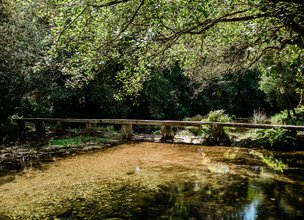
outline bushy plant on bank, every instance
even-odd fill
[[[296,134],[291,131],[285,129],[279,128],[272,128],[270,129],[256,129],[252,134],[251,141],[251,145],[255,146],[256,147],[263,147],[275,150],[290,150],[295,148],[297,144],[296,135]]]
[[[210,145],[223,144],[228,145],[232,144],[226,129],[223,126],[219,125],[204,125],[202,126],[201,127],[201,136],[203,137],[204,141],[205,144]],[[209,112],[206,118],[201,121],[204,122],[227,122],[231,121],[231,119],[227,114],[226,115],[224,110],[215,110]]]
[[[304,125],[304,106],[297,108],[294,109],[296,114],[291,117],[289,117],[288,110],[284,110],[279,113],[278,113],[271,117],[271,123],[274,124],[285,124],[300,125]]]
[[[252,123],[257,124],[262,124],[266,123],[267,117],[265,112],[259,109],[258,110],[254,110],[253,112]]]

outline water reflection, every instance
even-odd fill
[[[127,185],[123,187],[123,190],[116,191],[116,197],[121,198],[120,203],[115,204],[106,211],[102,209],[98,210],[101,206],[97,204],[85,207],[81,204],[74,203],[73,208],[63,214],[56,215],[62,219],[65,219],[64,215],[69,219],[78,219],[79,216],[86,216],[87,219],[193,219],[242,219],[246,220],[265,219],[301,219],[303,216],[303,188],[299,186],[295,188],[292,185],[281,182],[267,182],[256,179],[248,180],[247,184],[234,182],[231,184],[227,182],[223,188],[219,188],[213,184],[204,184],[199,181],[192,181],[169,183],[163,185],[159,185],[158,190],[141,192],[137,189]],[[95,216],[91,213],[99,213]],[[81,207],[81,210],[76,207]]]
[[[141,194],[137,197],[136,204],[142,211],[134,214],[133,218],[138,219],[242,219],[246,220],[265,219],[299,219],[303,216],[304,201],[302,200],[303,196],[303,188],[295,189],[291,192],[290,189],[294,186],[280,182],[265,182],[258,180],[249,180],[246,188],[241,185],[230,185],[228,189],[223,191],[221,190],[218,191],[210,185],[201,185],[197,182],[192,183],[188,182],[175,184],[169,184],[165,186],[160,186],[159,192]]]
[[[0,219],[7,215],[13,219],[176,219],[243,219],[247,220],[264,219],[304,219],[304,167],[298,166],[297,161],[303,161],[303,155],[292,161],[282,173],[271,168],[249,153],[247,149],[239,149],[219,147],[198,147],[157,144],[152,146],[148,144],[139,144],[134,146],[125,146],[89,155],[77,156],[71,159],[58,161],[39,172],[31,167],[35,165],[36,161],[20,157],[20,163],[24,169],[31,169],[26,173],[30,176],[18,176],[14,182],[8,180],[6,184],[0,185]],[[284,157],[285,162],[294,157],[293,155]]]

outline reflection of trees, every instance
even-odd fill
[[[148,194],[140,199],[140,204],[139,204],[144,212],[141,216],[151,218],[160,216],[181,219],[193,218],[196,219],[205,219],[236,218],[240,218],[239,211],[245,202],[244,199],[247,199],[242,195],[245,195],[247,190],[246,185],[224,176],[222,179],[217,179],[213,182],[206,184],[202,184],[198,182],[186,182],[169,184],[161,186],[159,191],[154,194]],[[157,206],[158,210],[154,210]]]
[[[276,181],[268,180],[265,181],[249,180],[248,185],[247,197],[249,202],[244,208],[242,215],[243,215],[243,219],[260,219],[266,217],[276,219],[296,219],[302,216],[303,218],[303,202],[299,198],[304,195],[299,185]]]
[[[273,181],[270,179],[254,179],[250,180],[241,178],[235,175],[220,175],[212,174],[213,178],[208,178],[208,182],[202,182],[200,179],[168,183],[164,185],[160,185],[158,190],[154,191],[143,189],[138,186],[125,185],[109,193],[109,200],[104,200],[104,195],[97,196],[96,200],[88,201],[76,198],[69,206],[64,208],[59,214],[69,215],[75,219],[80,216],[85,216],[89,219],[122,218],[123,219],[243,219],[247,220],[271,218],[272,219],[299,219],[303,214],[302,208],[304,201],[299,201],[300,197],[304,198],[304,193],[301,185],[292,184],[284,182]]]
[[[139,205],[142,211],[138,217],[151,218],[166,217],[174,219],[186,219],[190,218],[199,219],[244,219],[249,220],[266,218],[283,219],[289,219],[298,218],[303,215],[301,207],[303,205],[303,201],[298,200],[299,196],[296,192],[301,192],[298,185],[294,190],[294,185],[283,182],[252,180],[239,179],[234,176],[221,176],[221,178],[210,179],[209,183],[205,184],[197,182],[185,182],[169,184],[161,186],[158,192],[141,195]]]

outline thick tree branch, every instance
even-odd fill
[[[201,34],[210,29],[216,25],[220,23],[231,22],[238,22],[252,20],[258,19],[267,16],[263,13],[259,13],[259,14],[243,16],[235,17],[231,17],[245,12],[249,10],[243,10],[241,11],[240,11],[225,15],[219,18],[215,19],[207,19],[200,23],[190,28],[185,29],[175,33],[167,38],[167,39],[171,39],[172,38],[176,35],[192,34],[194,35]]]

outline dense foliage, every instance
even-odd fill
[[[292,132],[285,129],[275,128],[277,129],[274,128],[270,129],[264,129],[256,130],[256,133],[254,138],[254,142],[256,146],[260,146],[268,148],[284,150],[293,149],[296,145],[296,141],[295,134]]]
[[[224,109],[228,114],[244,117],[250,116],[255,109],[264,109],[268,115],[288,108],[288,118],[298,113],[293,109],[298,105],[303,105],[304,95],[303,66],[304,44],[304,5],[302,0],[178,0],[174,1],[158,0],[0,0],[0,125],[3,138],[10,117],[14,115],[29,117],[132,118],[178,119],[199,114],[205,114],[214,109]]]

